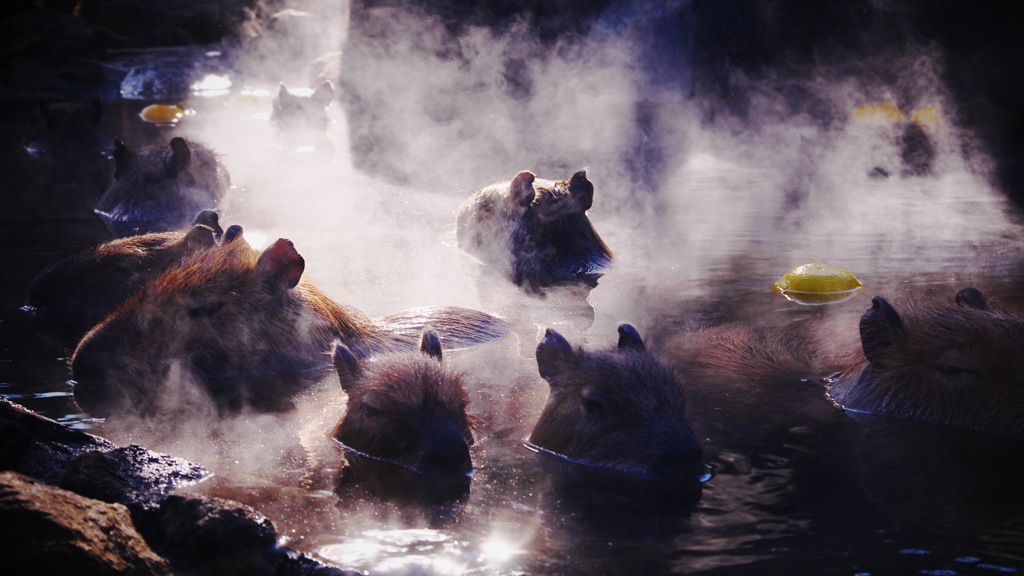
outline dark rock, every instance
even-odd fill
[[[122,574],[127,575],[159,575],[172,573],[167,563],[154,553],[133,527],[127,509],[121,505],[103,503],[43,484],[14,472],[0,473],[0,554],[4,559],[4,573],[8,575],[33,574],[74,574],[78,576]]]

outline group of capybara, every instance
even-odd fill
[[[166,144],[132,150],[119,140],[113,141],[114,180],[96,208],[119,238],[68,258],[40,272],[29,287],[27,309],[73,351],[70,362],[76,403],[90,414],[102,417],[189,413],[180,389],[184,385],[223,412],[290,410],[294,399],[334,366],[348,400],[346,414],[330,434],[336,443],[351,452],[431,476],[464,475],[472,471],[473,419],[468,413],[467,378],[446,365],[443,352],[500,339],[509,331],[507,321],[486,313],[457,307],[422,308],[377,319],[332,300],[304,277],[305,261],[291,241],[280,238],[261,251],[251,248],[238,224],[223,231],[214,210],[228,190],[229,178],[221,159],[200,144],[175,137]],[[961,427],[1013,438],[1024,438],[1024,318],[991,309],[981,292],[968,287],[945,305],[901,303],[896,307],[877,296],[859,322],[859,339],[854,326],[822,319],[776,325],[751,320],[690,333],[650,351],[635,326],[621,324],[617,345],[607,350],[582,350],[550,328],[536,346],[537,370],[551,390],[526,446],[569,462],[636,478],[679,481],[705,478],[701,442],[692,429],[686,396],[755,401],[761,383],[816,378],[823,382],[820,399],[847,410]],[[475,192],[459,210],[454,222],[458,247],[492,273],[537,299],[550,287],[575,283],[593,287],[613,257],[586,215],[594,201],[594,186],[583,169],[563,181],[542,180],[528,170]],[[282,86],[277,107],[286,106],[290,97]]]

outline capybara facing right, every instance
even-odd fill
[[[115,139],[112,153],[115,165],[114,180],[94,208],[115,237],[148,233],[180,230],[188,226],[195,214],[201,211],[217,209],[230,186],[230,177],[226,168],[215,153],[198,143],[175,136],[167,145],[148,146],[135,151],[120,140]]]
[[[441,343],[436,333],[428,329],[423,332],[420,351],[381,356],[368,363],[361,363],[344,344],[336,344],[334,361],[342,386],[348,397],[346,412],[331,435],[343,448],[358,455],[398,465],[428,476],[467,475],[472,469],[469,448],[473,443],[471,420],[467,414],[468,398],[461,375],[443,366]]]
[[[643,341],[632,326],[624,324],[619,327],[619,345],[613,349],[592,352],[572,347],[558,332],[548,329],[536,352],[539,373],[550,385],[550,396],[528,442],[535,448],[569,461],[623,474],[631,478],[678,481],[700,479],[706,471],[699,442],[689,426],[682,386],[673,373],[646,351]]]
[[[879,296],[860,319],[859,342],[852,327],[829,319],[811,320],[771,328],[739,323],[692,334],[667,345],[663,355],[680,370],[705,383],[711,394],[720,394],[725,382],[742,383],[732,391],[734,398],[755,397],[759,383],[827,376],[827,396],[835,405],[847,410],[951,425],[1014,438],[1024,437],[1024,317],[990,309],[983,295],[972,287],[957,292],[954,304],[914,303],[903,305],[903,314]]]

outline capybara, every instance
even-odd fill
[[[395,464],[429,476],[466,475],[472,470],[469,447],[473,442],[470,418],[467,414],[468,398],[461,375],[443,366],[441,343],[436,333],[428,329],[423,332],[419,351],[382,356],[369,363],[361,363],[344,344],[336,344],[334,361],[342,386],[348,397],[346,412],[331,435],[343,448],[357,455]]]
[[[459,248],[485,264],[502,272],[517,285],[532,293],[543,293],[545,287],[568,282],[585,282],[593,284],[612,260],[612,253],[598,235],[585,213],[593,204],[594,188],[585,171],[581,169],[566,180],[554,181],[538,179],[532,172],[522,171],[510,181],[496,183],[475,192],[457,213],[457,239]]]
[[[175,137],[166,145],[149,146],[136,151],[131,149],[119,139],[114,140],[113,155],[115,167],[114,180],[94,209],[115,236],[124,236],[148,233],[180,230],[188,226],[195,214],[203,210],[217,209],[230,186],[230,179],[227,169],[215,153],[198,143]]]
[[[447,348],[470,346],[498,338],[508,330],[503,320],[475,311],[452,307],[416,309],[374,321],[356,309],[333,302],[303,277],[304,260],[289,240],[279,239],[260,254],[243,242],[222,242],[171,268],[147,284],[84,337],[71,360],[76,402],[89,413],[101,416],[123,412],[157,412],[178,407],[182,387],[212,398],[219,409],[238,410],[248,406],[260,410],[289,410],[293,394],[315,381],[330,362],[324,353],[339,339],[360,359],[379,352],[415,349],[422,327],[431,325]]]
[[[836,406],[855,412],[879,414],[961,427],[1016,438],[1024,438],[1024,328],[1024,318],[989,308],[983,295],[972,287],[958,292],[954,304],[907,304],[902,314],[881,297],[873,298],[871,307],[860,319],[859,343],[851,322],[840,319],[814,319],[767,327],[738,323],[692,334],[669,344],[663,355],[682,372],[693,376],[694,381],[709,383],[699,394],[731,394],[732,401],[756,403],[765,382],[827,377],[827,395]]]
[[[193,227],[187,232],[169,232],[153,233],[114,240],[72,255],[49,266],[34,277],[29,285],[26,304],[22,309],[31,313],[38,329],[56,338],[61,344],[73,348],[83,335],[147,282],[175,263],[213,244],[222,233],[216,212],[204,211],[196,217]]]
[[[648,353],[636,329],[627,323],[619,326],[619,340],[616,348],[594,352],[572,347],[558,332],[548,329],[536,352],[539,373],[550,385],[550,396],[528,442],[538,450],[559,456],[571,462],[619,472],[633,478],[680,481],[699,479],[706,471],[699,442],[689,426],[682,385],[672,372]]]
[[[68,102],[53,103],[41,102],[32,117],[30,131],[23,139],[23,147],[34,157],[63,162],[105,158],[112,148],[112,141],[97,130],[102,114],[102,105],[97,97],[86,105]]]
[[[313,92],[310,96],[292,95],[282,83],[279,90],[272,102],[271,122],[280,132],[288,134],[305,133],[317,137],[325,136],[330,120],[325,109],[332,102],[334,91],[332,84],[328,81],[323,81]]]

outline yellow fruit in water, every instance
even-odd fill
[[[851,297],[865,285],[849,272],[843,269],[832,265],[820,263],[812,263],[799,266],[783,275],[773,286],[789,299],[802,304],[822,304],[841,301]]]
[[[869,103],[860,105],[854,110],[852,115],[854,119],[869,121],[873,121],[896,124],[902,122],[905,118],[903,113],[896,105],[886,102],[879,102],[875,103]]]
[[[933,131],[939,129],[942,125],[942,119],[937,106],[933,105],[916,110],[911,118],[912,121],[927,130]]]
[[[175,123],[185,115],[185,111],[177,105],[171,105],[153,104],[146,107],[140,112],[140,116],[144,121],[157,124],[171,124]]]

